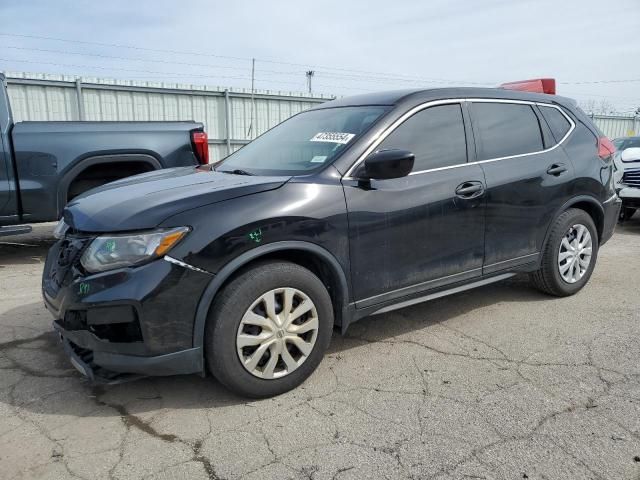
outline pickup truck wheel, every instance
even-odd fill
[[[285,262],[270,262],[259,264],[249,269],[229,283],[217,296],[210,311],[206,328],[205,351],[207,363],[210,371],[223,385],[240,395],[257,398],[278,395],[294,388],[302,383],[318,366],[330,341],[333,328],[333,310],[330,296],[320,279],[308,270],[296,264]]]
[[[578,209],[569,209],[559,216],[551,228],[550,234],[543,251],[543,256],[540,269],[531,275],[532,282],[536,288],[548,294],[561,297],[572,295],[582,289],[589,279],[595,266],[598,250],[598,234],[593,220],[585,211]]]

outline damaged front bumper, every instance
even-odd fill
[[[212,275],[206,272],[190,269],[176,263],[160,259],[139,267],[125,268],[94,274],[83,273],[77,261],[84,247],[83,242],[62,240],[50,249],[44,269],[42,289],[45,306],[54,317],[53,327],[60,336],[65,351],[76,368],[91,381],[113,383],[132,376],[149,375],[173,375],[205,372],[202,349],[193,347],[193,327],[198,300]]]

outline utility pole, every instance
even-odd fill
[[[251,104],[250,123],[247,134],[247,138],[251,139],[253,122],[254,121],[255,101],[254,102],[255,82],[255,58],[252,58],[251,79]]]
[[[312,94],[312,79],[316,71],[310,70],[306,72],[307,83],[308,91],[309,94]]]

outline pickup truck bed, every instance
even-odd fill
[[[58,220],[67,201],[90,189],[121,178],[158,169],[202,164],[208,161],[206,141],[202,124],[190,121],[182,122],[24,122],[13,124],[4,79],[0,73],[0,227],[15,226],[4,229],[5,233],[20,232],[17,224],[44,222]],[[205,142],[198,146],[194,142]]]

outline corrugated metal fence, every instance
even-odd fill
[[[298,94],[259,90],[253,93],[245,90],[227,90],[215,87],[133,81],[119,81],[94,78],[79,78],[61,75],[8,73],[6,80],[14,121],[38,120],[45,121],[85,120],[104,121],[195,120],[203,123],[208,134],[212,161],[220,159],[278,123],[299,112],[332,98],[324,96],[317,97]]]
[[[596,124],[609,138],[613,139],[619,137],[640,135],[640,117],[637,116],[633,117],[606,115],[596,115],[592,117]]]
[[[294,114],[331,99],[332,97],[276,92],[261,90],[252,93],[245,89],[237,90],[215,87],[135,81],[122,81],[93,78],[78,78],[70,76],[41,74],[7,73],[8,92],[15,121],[32,120],[100,120],[104,121],[157,120],[195,120],[203,123],[209,136],[211,160],[221,159],[260,134]],[[640,134],[640,117],[594,115],[593,119],[603,132],[611,138]]]

